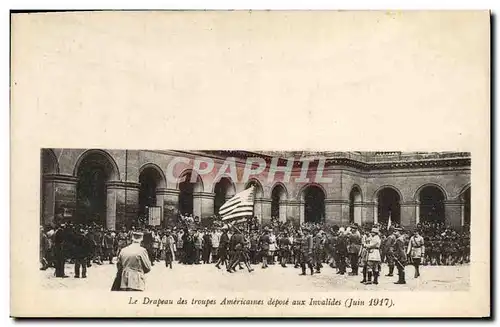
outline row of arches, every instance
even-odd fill
[[[90,150],[80,157],[76,164],[74,174],[78,180],[76,190],[76,216],[83,220],[101,222],[106,218],[107,182],[119,180],[120,173],[117,165],[107,152],[100,150]],[[139,214],[145,214],[148,206],[155,206],[157,202],[157,192],[161,189],[166,189],[166,179],[161,168],[153,164],[146,164],[139,170]],[[418,202],[421,221],[432,221],[445,222],[445,210],[444,203],[446,199],[445,192],[437,185],[427,185],[418,190]],[[378,222],[387,223],[389,217],[393,223],[401,223],[401,196],[398,190],[391,186],[386,186],[377,191],[375,198],[377,208],[376,213]],[[313,184],[305,186],[299,193],[301,201],[304,205],[304,221],[320,222],[325,219],[325,205],[326,193],[322,186]],[[194,213],[193,200],[195,194],[204,192],[203,179],[191,171],[186,171],[181,176],[185,180],[178,184],[179,198],[178,208],[181,213]],[[285,185],[278,183],[271,190],[271,215],[286,220],[286,201],[290,198]],[[228,177],[222,177],[214,186],[214,213],[218,213],[219,209],[225,201],[237,192],[234,183]],[[360,187],[356,185],[351,188],[349,196],[349,221],[361,223],[362,217],[363,195]],[[52,150],[42,150],[42,174],[59,174],[58,160]],[[470,224],[470,186],[460,196],[465,205],[463,216],[463,223]],[[245,187],[256,186],[255,198],[263,198],[263,192],[262,185],[256,180],[251,180]],[[42,197],[46,189],[42,186]]]

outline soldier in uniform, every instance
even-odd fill
[[[265,228],[264,229],[264,234],[260,237],[259,242],[259,247],[261,251],[262,263],[262,268],[264,269],[268,268],[268,261],[270,244],[271,240],[270,239],[270,231],[268,227],[267,227]]]
[[[346,263],[348,240],[344,228],[340,228],[338,233],[337,240],[335,247],[336,253],[336,258],[335,258],[337,269],[338,269],[337,274],[338,274],[342,275],[346,273]]]
[[[66,278],[69,276],[65,275],[64,268],[66,259],[68,256],[68,249],[67,245],[68,241],[68,235],[67,226],[62,222],[54,235],[54,248],[55,270],[55,277]]]
[[[373,284],[378,285],[379,270],[381,259],[380,252],[381,240],[379,235],[380,233],[377,227],[372,228],[370,236],[367,239],[365,245],[368,253],[367,257],[368,265],[370,271],[373,275]]]
[[[280,256],[281,262],[281,266],[285,268],[287,267],[287,263],[290,257],[290,240],[288,236],[288,233],[285,231],[279,240]]]
[[[300,265],[303,272],[299,275],[306,275],[306,263],[309,268],[312,276],[314,274],[312,260],[313,242],[313,238],[308,228],[303,228],[304,234],[300,233],[299,236],[301,238],[300,245]]]
[[[417,229],[415,229],[413,234],[409,241],[407,253],[410,257],[412,261],[412,263],[415,268],[415,273],[414,277],[417,278],[420,276],[419,267],[421,263],[422,258],[423,258],[425,253],[424,240]]]
[[[220,264],[222,264],[226,265],[226,269],[228,266],[227,259],[228,253],[228,246],[229,244],[228,229],[225,227],[222,228],[222,233],[220,237],[218,252],[219,256],[218,261],[215,266],[219,269],[220,269]]]
[[[385,275],[388,276],[393,276],[395,266],[394,253],[394,248],[396,241],[397,237],[396,236],[393,228],[392,227],[389,231],[389,235],[385,240],[383,247],[384,247],[385,257],[386,260],[389,268],[389,272]]]
[[[405,248],[406,240],[401,228],[396,228],[394,234],[396,237],[396,241],[394,247],[394,259],[395,265],[398,271],[398,281],[394,284],[406,284],[405,277],[405,267],[407,259]]]
[[[118,255],[121,250],[122,249],[128,245],[128,235],[125,227],[122,227],[122,229],[116,236],[116,248],[115,253]]]
[[[318,228],[313,238],[313,261],[316,273],[321,273],[321,268],[323,267],[322,262],[322,261],[324,246],[322,231]]]
[[[172,264],[175,259],[176,243],[174,238],[170,230],[168,228],[165,234],[162,239],[162,241],[165,251],[165,265],[171,269],[172,269]]]
[[[247,260],[244,252],[246,244],[245,238],[242,233],[239,229],[235,228],[235,231],[231,237],[230,242],[230,251],[232,252],[232,256],[230,262],[227,267],[227,271],[230,273],[235,272],[236,265],[243,261],[248,269],[249,272],[253,271],[250,266]]]
[[[353,224],[351,227],[351,232],[348,239],[349,243],[348,248],[349,260],[350,258],[351,272],[348,274],[351,276],[358,276],[358,266],[359,254],[361,247],[361,236],[358,230],[357,224]]]
[[[87,277],[87,263],[88,259],[92,254],[92,240],[87,230],[81,229],[75,235],[73,240],[74,244],[73,257],[75,261],[74,271],[75,273],[74,278],[80,278],[80,267],[82,267],[81,274],[82,279]]]
[[[109,260],[109,263],[112,264],[114,255],[113,253],[114,243],[114,238],[111,233],[111,231],[107,230],[103,237],[103,249],[104,253],[103,260]]]
[[[370,236],[371,236],[369,231],[367,227],[362,237],[362,241],[361,246],[360,253],[359,255],[362,268],[362,272],[363,278],[361,282],[363,284],[368,282],[371,283],[371,270],[369,275],[368,273],[368,268],[369,270],[368,261],[368,251],[367,246],[370,242]],[[368,281],[367,279],[368,276]]]
[[[117,265],[118,272],[117,273],[117,279],[114,284],[118,284],[121,291],[145,291],[145,275],[150,271],[152,266],[146,249],[140,246],[144,234],[137,232],[133,232],[131,235],[131,239],[132,243],[121,250],[118,256]]]
[[[250,241],[249,255],[251,264],[255,264],[254,265],[258,264],[257,260],[258,256],[257,253],[258,245],[258,241],[259,241],[257,233],[253,232],[252,231],[250,238],[249,237]]]

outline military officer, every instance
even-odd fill
[[[271,240],[270,239],[270,230],[267,226],[264,229],[264,234],[260,237],[259,242],[259,246],[261,250],[262,262],[262,267],[263,269],[268,268],[268,261],[270,245]]]
[[[279,240],[280,256],[281,262],[281,266],[285,268],[287,267],[287,263],[290,257],[290,246],[291,244],[289,236],[288,238],[288,233],[285,231]]]
[[[351,268],[350,276],[354,276],[358,275],[358,266],[359,254],[361,247],[361,236],[358,230],[358,224],[353,224],[350,228],[351,230],[348,236],[348,241],[349,243],[348,248],[348,252]]]
[[[117,265],[118,272],[117,273],[118,282],[114,282],[119,285],[119,290],[124,291],[145,291],[145,276],[151,269],[151,264],[147,250],[140,245],[143,239],[143,233],[135,231],[131,235],[131,244],[123,248],[118,256]]]
[[[299,275],[306,275],[306,263],[309,268],[312,276],[314,274],[312,260],[313,242],[313,238],[308,228],[303,228],[304,234],[300,233],[299,236],[301,238],[300,247],[300,265],[303,272]]]
[[[392,229],[389,229],[389,235],[385,240],[383,247],[384,247],[385,257],[389,268],[389,272],[385,275],[387,276],[393,276],[394,268],[395,268],[394,251],[394,247],[396,242],[396,238],[397,238],[395,234],[394,228],[390,228]]]
[[[374,227],[371,231],[370,236],[367,240],[366,245],[365,245],[368,252],[367,261],[368,259],[368,266],[370,271],[373,275],[373,284],[377,285],[378,283],[379,272],[379,268],[381,260],[380,252],[381,240],[379,236],[380,232],[378,228]]]
[[[420,276],[419,267],[423,258],[425,254],[424,239],[419,233],[418,229],[415,229],[412,236],[409,240],[407,254],[411,257],[412,263],[415,268],[415,273],[414,278],[418,278]]]
[[[402,228],[396,228],[394,233],[396,240],[394,247],[394,259],[395,265],[398,271],[398,281],[394,284],[406,284],[405,275],[405,267],[407,259],[405,248],[406,243]]]

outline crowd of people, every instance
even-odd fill
[[[405,284],[405,265],[414,265],[415,279],[420,276],[420,265],[453,265],[469,263],[470,257],[470,237],[468,225],[459,231],[439,223],[424,222],[411,230],[406,230],[395,224],[389,226],[368,224],[360,226],[353,223],[343,226],[307,222],[296,226],[289,222],[283,222],[274,217],[264,227],[256,216],[239,225],[224,224],[217,216],[210,220],[210,224],[204,223],[191,215],[181,215],[177,222],[167,227],[152,226],[122,227],[116,231],[106,229],[94,223],[86,225],[60,222],[55,226],[46,226],[40,228],[40,254],[41,270],[55,268],[55,276],[65,278],[64,264],[69,262],[74,264],[74,278],[87,278],[87,268],[93,265],[112,264],[116,262],[119,267],[124,263],[119,260],[123,249],[132,245],[145,251],[144,270],[160,262],[170,269],[176,264],[188,265],[213,264],[219,269],[226,269],[230,274],[245,268],[250,272],[258,265],[263,269],[276,264],[285,268],[290,267],[301,268],[300,275],[321,273],[324,266],[334,268],[337,274],[362,275],[361,282],[377,284],[383,263],[387,264],[388,270],[386,276],[393,276],[396,267],[398,274],[397,284]]]

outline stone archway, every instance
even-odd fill
[[[140,185],[139,192],[139,215],[143,218],[147,217],[149,207],[158,206],[163,207],[163,197],[161,192],[164,192],[166,188],[166,180],[162,170],[157,165],[149,163],[140,168],[139,181]]]
[[[444,223],[445,221],[445,195],[441,189],[436,186],[432,185],[428,185],[421,188],[418,193],[419,209],[419,223],[431,222]]]
[[[317,185],[312,184],[307,186],[302,190],[301,195],[301,200],[303,204],[303,222],[321,223],[325,221],[325,200],[326,196],[323,189]]]
[[[57,158],[51,149],[41,149],[41,156],[40,193],[40,221],[41,225],[45,224],[49,225],[53,223],[56,215],[55,200],[55,195],[56,187],[54,182],[50,180],[50,176],[57,175],[59,172],[59,166]]]
[[[215,198],[214,196],[214,212],[217,216],[219,213],[219,209],[225,202],[236,194],[235,186],[231,179],[227,177],[223,177],[215,184],[214,189]]]
[[[401,198],[400,194],[396,189],[392,187],[387,186],[378,190],[376,194],[376,214],[375,216],[376,220],[375,222],[383,225],[387,225],[390,217],[391,225],[397,224],[401,225]]]
[[[180,176],[180,180],[184,180],[178,184],[179,194],[179,198],[178,207],[179,213],[184,215],[189,214],[194,216],[198,216],[201,214],[201,210],[200,206],[199,199],[195,198],[195,194],[203,192],[204,188],[202,179],[199,175],[191,170],[183,172]]]
[[[75,174],[78,179],[76,190],[76,208],[74,221],[80,223],[95,223],[102,226],[106,225],[109,228],[115,228],[116,214],[117,193],[109,189],[108,184],[119,179],[119,173],[116,163],[109,154],[101,150],[89,150],[80,157],[75,168]]]

